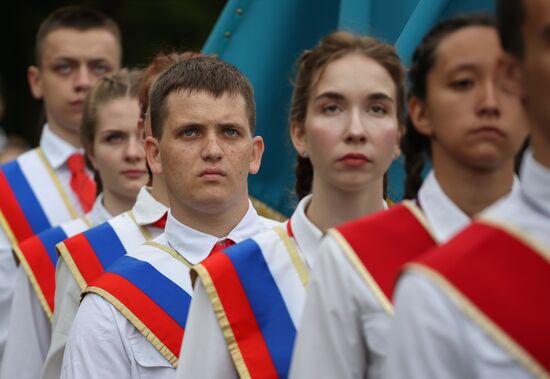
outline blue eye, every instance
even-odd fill
[[[192,137],[196,135],[197,134],[197,130],[193,128],[189,128],[182,131],[181,134],[186,137]]]
[[[54,71],[62,75],[66,75],[70,74],[72,68],[70,64],[66,63],[61,63],[54,66]]]
[[[239,134],[239,133],[236,129],[228,128],[229,129],[225,129],[224,132],[226,135],[231,137],[238,136]]]
[[[94,73],[97,75],[101,76],[106,74],[112,71],[110,67],[106,65],[102,64],[99,64],[94,67],[93,68]]]

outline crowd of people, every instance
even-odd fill
[[[287,129],[296,154],[295,191],[299,201],[288,221],[274,221],[255,209],[248,192],[248,177],[260,171],[265,142],[256,132],[256,109],[253,86],[240,70],[217,57],[192,51],[159,53],[145,69],[121,68],[122,42],[118,24],[106,14],[86,6],[59,7],[42,22],[36,35],[35,62],[26,72],[32,95],[43,102],[46,119],[38,146],[0,165],[0,379],[40,378],[550,378],[550,132],[550,3],[544,0],[500,0],[495,15],[469,14],[443,20],[429,31],[416,48],[409,68],[404,67],[394,47],[371,37],[336,30],[297,58]],[[405,200],[395,204],[386,198],[387,169],[403,154],[406,169]]]

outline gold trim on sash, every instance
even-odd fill
[[[42,161],[52,180],[68,211],[72,219],[76,219],[79,215],[72,203],[69,199],[67,194],[64,190],[58,178],[50,164],[42,149],[39,147],[35,149],[37,154]]]
[[[471,319],[487,334],[499,345],[503,347],[510,355],[516,359],[532,374],[536,377],[548,379],[550,375],[522,346],[518,344],[511,338],[495,323],[480,310],[465,296],[458,290],[443,276],[434,270],[420,264],[412,263],[406,266],[407,271],[415,273],[419,273],[430,279],[441,290],[459,307],[461,311]]]
[[[146,241],[150,241],[152,238],[152,236],[148,229],[144,226],[140,225],[137,221],[134,214],[133,210],[130,210],[127,212],[129,216],[138,228]]]
[[[119,300],[108,292],[101,288],[92,286],[83,291],[86,293],[94,293],[100,296],[110,303],[131,323],[136,329],[142,333],[151,344],[167,359],[174,368],[177,368],[179,360],[153,332],[129,309]]]
[[[201,263],[193,267],[199,276],[210,299],[214,311],[222,331],[231,356],[239,375],[240,379],[250,379],[251,377],[239,347],[237,343],[228,319],[214,284],[207,270]]]
[[[10,226],[1,209],[0,210],[0,225],[3,229],[7,237],[10,242],[11,246],[16,246],[18,242]]]
[[[550,250],[547,246],[530,235],[525,231],[514,225],[508,224],[492,218],[486,217],[480,217],[475,220],[479,223],[486,224],[492,227],[500,229],[507,233],[511,235],[526,245],[532,250],[537,253],[550,264]]]
[[[328,235],[332,236],[342,249],[349,261],[366,283],[368,287],[372,290],[375,296],[386,313],[393,316],[393,305],[383,292],[370,273],[362,263],[354,250],[337,229],[330,229],[327,233]]]
[[[431,225],[420,208],[412,201],[408,200],[404,200],[401,204],[406,207],[423,227],[426,231],[437,244],[441,243],[433,230]]]
[[[56,248],[59,253],[61,258],[63,258],[79,287],[80,287],[81,292],[88,286],[84,278],[73,259],[64,242],[61,242],[56,245]]]
[[[50,324],[53,320],[53,314],[49,307],[44,295],[39,285],[35,275],[23,254],[20,249],[18,244],[13,246],[13,250],[17,256],[26,274],[29,281],[33,288],[42,307],[50,322]]]
[[[152,241],[148,241],[143,244],[146,245],[151,246],[159,249],[167,253],[177,260],[179,261],[189,268],[192,268],[193,266],[190,262],[181,255],[174,249],[170,247],[161,244],[157,242]]]
[[[306,289],[308,284],[309,279],[308,271],[303,261],[300,256],[296,247],[291,239],[285,230],[280,227],[276,227],[272,229],[278,234],[284,245],[286,249],[302,283]]]

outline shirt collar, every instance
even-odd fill
[[[323,235],[322,231],[315,226],[307,217],[305,214],[305,210],[311,200],[312,195],[308,195],[299,202],[289,221],[290,222],[292,231],[296,242],[302,255],[310,269],[312,269],[314,265],[318,250],[318,247]]]
[[[84,153],[84,150],[73,146],[52,132],[48,124],[45,124],[40,139],[40,146],[51,165],[54,170],[62,166],[73,153]]]
[[[422,210],[428,221],[438,241],[441,243],[445,242],[471,222],[470,218],[453,202],[446,195],[439,184],[432,169],[425,179],[418,193],[418,197]]]
[[[530,200],[546,213],[550,215],[550,191],[547,189],[550,188],[550,168],[546,167],[534,159],[531,149],[524,155],[521,171],[521,190]]]
[[[90,221],[92,225],[97,225],[112,218],[113,217],[109,212],[103,205],[103,193],[100,193],[97,197],[92,208],[86,215],[87,219]]]
[[[249,206],[247,212],[237,225],[229,232],[227,236],[220,238],[210,235],[194,229],[183,224],[174,218],[169,209],[165,230],[165,237],[169,245],[185,258],[192,264],[197,264],[206,258],[214,246],[217,242],[226,239],[232,239],[236,244],[265,230],[264,225],[249,200]]]
[[[165,213],[167,211],[167,207],[163,204],[155,199],[150,193],[150,189],[144,186],[139,192],[135,203],[132,209],[133,214],[136,221],[138,225],[142,226],[151,224],[156,221],[160,219]]]

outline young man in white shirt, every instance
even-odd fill
[[[1,166],[0,171],[0,184],[2,195],[0,202],[0,263],[3,274],[0,278],[0,356],[5,352],[0,375],[8,377],[21,376],[19,360],[24,359],[26,366],[36,356],[45,353],[49,343],[49,336],[27,335],[14,336],[15,340],[30,338],[36,339],[36,349],[21,355],[14,344],[13,354],[8,354],[11,349],[4,349],[7,333],[11,300],[17,275],[22,292],[32,293],[32,289],[22,268],[17,271],[11,250],[13,245],[39,232],[69,220],[89,211],[95,197],[95,189],[91,175],[84,167],[79,137],[79,130],[84,97],[91,86],[101,77],[119,68],[122,54],[119,29],[114,21],[96,10],[79,6],[71,6],[58,9],[48,16],[41,25],[37,34],[35,53],[36,64],[28,68],[28,79],[32,94],[36,99],[43,99],[47,121],[40,140],[40,146]],[[13,364],[14,373],[4,366]],[[37,310],[41,306],[36,302]]]
[[[164,174],[170,204],[165,233],[113,263],[98,279],[91,283],[76,316],[65,352],[61,378],[136,377],[153,374],[158,378],[174,378],[192,290],[189,268],[220,248],[241,241],[274,225],[273,221],[259,217],[248,199],[247,177],[258,172],[264,147],[262,137],[254,136],[255,106],[251,84],[236,68],[213,57],[197,57],[178,63],[163,74],[154,84],[150,96],[151,123],[153,136],[146,139],[146,150],[152,174]]]
[[[550,241],[550,134],[550,69],[548,35],[550,28],[550,3],[545,0],[503,0],[498,3],[498,23],[501,42],[507,55],[503,60],[501,73],[502,85],[508,92],[521,94],[530,123],[531,150],[527,152],[521,170],[521,189],[487,210],[474,223],[444,246],[429,253],[409,269],[399,282],[396,295],[395,317],[386,368],[386,378],[429,378],[433,377],[458,378],[550,378],[550,357],[548,353],[550,305],[550,265],[549,261]]]

